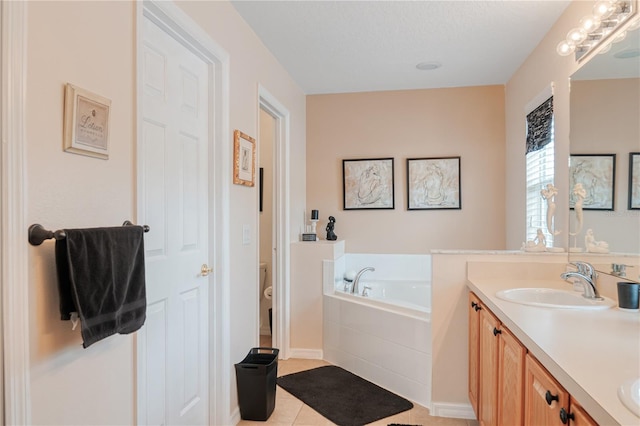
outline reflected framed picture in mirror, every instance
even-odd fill
[[[629,172],[628,205],[628,210],[640,210],[640,152],[633,152],[629,154]]]
[[[616,154],[571,154],[570,159],[569,188],[571,189],[570,204],[570,208],[575,208],[577,203],[581,204],[583,210],[614,210],[615,178],[615,164]]]

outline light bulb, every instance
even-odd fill
[[[594,16],[585,16],[580,20],[580,24],[583,29],[588,33],[590,33],[594,31],[599,28],[601,22],[599,18]]]
[[[594,16],[599,18],[604,19],[608,17],[613,13],[615,9],[613,5],[610,1],[606,0],[601,0],[595,3],[593,8],[593,12]]]
[[[558,54],[562,56],[567,56],[571,54],[575,51],[576,47],[575,43],[565,40],[564,40],[558,44],[556,49]]]
[[[567,40],[568,40],[576,44],[579,44],[585,40],[587,36],[587,32],[582,28],[575,28],[570,31],[567,35]]]

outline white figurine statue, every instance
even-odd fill
[[[547,215],[546,217],[547,229],[550,235],[558,235],[562,232],[554,230],[554,224],[553,220],[556,208],[554,198],[558,193],[557,188],[551,183],[549,183],[540,192],[542,196],[547,202]]]
[[[586,195],[586,191],[581,183],[576,183],[573,189],[573,192],[575,199],[574,209],[576,217],[576,221],[577,225],[576,230],[572,233],[569,234],[573,236],[580,234],[583,224],[583,202]]]
[[[583,202],[587,194],[582,184],[578,182],[574,185],[573,192],[572,190],[575,199],[574,208],[576,219],[576,228],[573,232],[569,232],[569,235],[574,237],[574,242],[573,247],[568,248],[570,252],[582,252],[583,248],[577,247],[577,235],[581,232],[583,225]]]
[[[587,229],[585,237],[585,246],[587,252],[596,253],[609,253],[609,246],[607,242],[601,241],[596,241],[594,234],[592,229]]]
[[[541,229],[537,229],[536,237],[532,240],[530,240],[523,244],[523,250],[527,252],[542,252],[546,251],[546,237]]]

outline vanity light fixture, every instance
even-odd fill
[[[565,40],[562,40],[557,46],[557,53],[563,56],[567,56],[575,52],[576,60],[579,60],[606,39],[618,28],[625,24],[629,18],[637,12],[637,0],[597,0],[593,7],[592,15],[586,16],[581,19],[579,24],[580,26],[569,31]],[[611,40],[611,43],[620,42],[624,37],[626,32],[620,32],[615,38]],[[640,26],[640,16],[636,16],[628,28]],[[610,44],[600,52],[602,53],[610,48]]]

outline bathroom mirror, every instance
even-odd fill
[[[608,52],[595,55],[570,77],[570,151],[569,188],[570,192],[569,257],[570,262],[580,260],[592,263],[600,273],[621,276],[640,283],[640,175],[640,155],[632,155],[640,152],[640,30],[627,31],[625,39],[613,44]],[[582,188],[576,188],[575,183],[581,183]],[[629,266],[617,267],[612,264]]]

